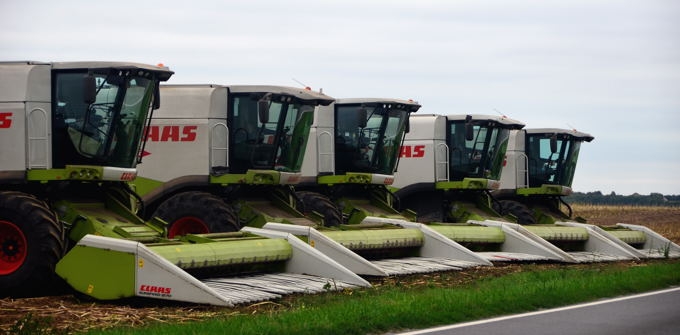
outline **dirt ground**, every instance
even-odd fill
[[[122,326],[137,326],[155,323],[195,321],[219,316],[266,313],[287,308],[292,305],[297,297],[291,296],[272,302],[265,302],[234,308],[229,308],[184,304],[164,304],[157,301],[139,300],[109,302],[96,302],[70,294],[56,296],[16,299],[8,298],[0,299],[0,334],[29,333],[31,326],[41,334],[69,334],[82,332],[97,328],[101,329]],[[597,206],[574,206],[574,214],[588,219],[588,222],[607,225],[622,222],[647,226],[680,244],[680,208]],[[593,265],[573,265],[551,264],[529,265],[508,264],[498,266],[473,268],[460,271],[372,280],[375,289],[396,284],[415,287],[435,283],[444,286],[455,286],[464,284],[490,276],[494,277],[516,272],[543,267],[569,266],[573,267]],[[621,262],[619,266],[630,266],[636,262]]]
[[[590,205],[574,205],[572,208],[574,212],[573,216],[580,216],[587,219],[588,223],[600,225],[614,225],[618,223],[638,224],[648,227],[656,232],[680,245],[680,207],[664,207],[642,206],[612,206]]]

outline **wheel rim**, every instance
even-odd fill
[[[171,238],[188,234],[200,234],[211,233],[208,227],[203,220],[195,217],[182,217],[174,222],[171,226],[168,232],[168,237]]]
[[[0,220],[0,275],[7,275],[12,273],[22,266],[27,256],[27,243],[26,238],[22,231],[13,223],[6,221]]]

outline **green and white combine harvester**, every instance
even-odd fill
[[[417,229],[389,224],[371,225],[343,224],[342,214],[325,196],[307,191],[296,193],[292,186],[304,179],[300,171],[303,164],[309,164],[308,157],[323,157],[318,165],[330,169],[334,163],[334,123],[336,103],[328,96],[305,89],[275,86],[166,85],[160,88],[164,105],[155,113],[148,135],[144,162],[139,167],[139,176],[134,183],[142,198],[148,218],[158,217],[168,222],[171,236],[194,233],[249,231],[255,228],[262,228],[273,233],[291,233],[355,273],[380,276],[395,274],[441,271],[489,263],[433,231],[428,235]],[[373,164],[391,173],[395,165],[409,114],[420,106],[412,102],[389,99],[373,99],[353,104],[352,108],[340,110],[337,115],[354,122],[348,129],[348,136],[365,136],[366,146],[374,146]],[[348,184],[346,180],[356,180],[363,188],[367,181],[380,180],[380,186],[393,177],[361,170],[357,173],[341,175],[325,173],[319,178],[324,184]],[[359,153],[364,148],[354,147],[362,165],[370,152]],[[374,259],[388,259],[377,266]]]
[[[632,235],[637,241],[647,240],[645,250],[665,250],[671,257],[677,254],[677,245],[641,226],[637,233],[621,227],[608,233],[595,226],[569,222],[536,225],[533,212],[540,213],[539,206],[525,207],[528,203],[537,204],[554,203],[556,194],[562,195],[569,190],[581,141],[593,139],[587,134],[574,136],[563,133],[556,135],[553,131],[547,136],[539,131],[524,130],[522,124],[504,117],[479,115],[416,115],[411,118],[411,130],[407,135],[398,171],[395,176],[395,194],[399,197],[401,209],[409,209],[419,213],[419,221],[430,222],[430,227],[459,242],[494,262],[548,260],[570,262],[586,262],[631,259],[641,258],[641,254],[625,243]],[[533,183],[539,172],[530,165],[528,170],[523,162],[532,162],[533,155],[541,155],[546,163],[550,159],[553,170],[559,161],[559,170],[568,185],[561,186],[552,181],[543,181],[539,188],[527,188],[509,181],[509,175],[526,177]],[[525,150],[523,142],[525,134],[527,143],[540,140],[541,152]],[[555,149],[546,153],[544,148],[559,147],[561,151]]]
[[[510,135],[507,156],[507,164],[501,175],[499,188],[493,191],[493,195],[501,204],[501,211],[515,217],[518,223],[523,225],[527,229],[548,239],[573,229],[580,229],[571,236],[574,244],[588,243],[589,236],[598,235],[618,245],[637,258],[645,258],[680,257],[680,247],[662,236],[643,226],[619,223],[615,226],[599,226],[585,223],[582,218],[574,219],[571,207],[562,198],[573,193],[571,187],[580,150],[581,143],[593,141],[592,135],[573,130],[553,128],[513,130]],[[580,258],[590,259],[589,253],[580,254]],[[607,258],[606,251],[597,258]]]
[[[178,237],[169,236],[167,222],[152,217],[145,221],[136,215],[139,202],[128,184],[137,174],[136,166],[143,152],[142,137],[149,124],[150,111],[159,107],[159,83],[168,80],[173,73],[168,68],[130,63],[92,62],[69,63],[3,62],[0,66],[0,220],[0,296],[33,295],[56,283],[56,273],[75,290],[98,299],[118,299],[135,296],[221,305],[270,299],[292,292],[314,292],[357,286],[371,286],[368,282],[291,235],[253,228],[235,233],[209,234],[183,234]],[[210,143],[216,151],[227,144],[220,131],[211,133]],[[183,139],[193,133],[175,133],[170,130],[160,138]],[[174,154],[173,163],[192,163]],[[223,124],[227,120],[218,118],[215,122]],[[194,134],[204,137],[207,131]],[[206,207],[205,211],[220,210]]]

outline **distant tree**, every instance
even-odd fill
[[[667,200],[664,196],[663,194],[659,193],[651,193],[650,195],[650,199],[653,201],[663,202],[667,202]]]
[[[602,205],[621,205],[654,206],[680,206],[680,195],[664,195],[660,193],[650,193],[650,195],[642,195],[637,192],[627,196],[623,195],[618,195],[612,191],[609,195],[604,195],[599,191],[584,193],[576,192],[569,196],[562,198],[569,203],[576,203]]]

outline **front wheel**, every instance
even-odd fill
[[[425,223],[438,222],[445,222],[446,211],[444,207],[445,202],[442,193],[434,191],[435,192],[419,192],[404,198],[399,198],[400,206],[397,208],[401,211],[406,210],[411,210],[417,214],[417,222]]]
[[[174,195],[159,206],[154,215],[169,223],[168,237],[172,238],[188,234],[199,234],[223,232],[234,232],[240,230],[238,217],[233,208],[227,204],[220,198],[210,193],[197,191],[189,191]]]
[[[318,193],[305,191],[295,192],[303,205],[305,215],[309,215],[312,211],[315,211],[322,215],[324,220],[324,226],[328,227],[337,226],[343,223],[342,214],[340,211],[328,197]]]
[[[65,239],[64,228],[59,222],[54,212],[50,210],[46,204],[31,195],[19,192],[7,191],[0,193],[0,296],[21,296],[37,294],[47,291],[56,280],[55,267],[65,252]]]
[[[501,208],[499,212],[503,215],[509,214],[513,216],[517,219],[517,223],[521,225],[528,225],[535,224],[536,220],[533,215],[531,210],[530,210],[523,204],[517,201],[509,200],[500,200]]]

